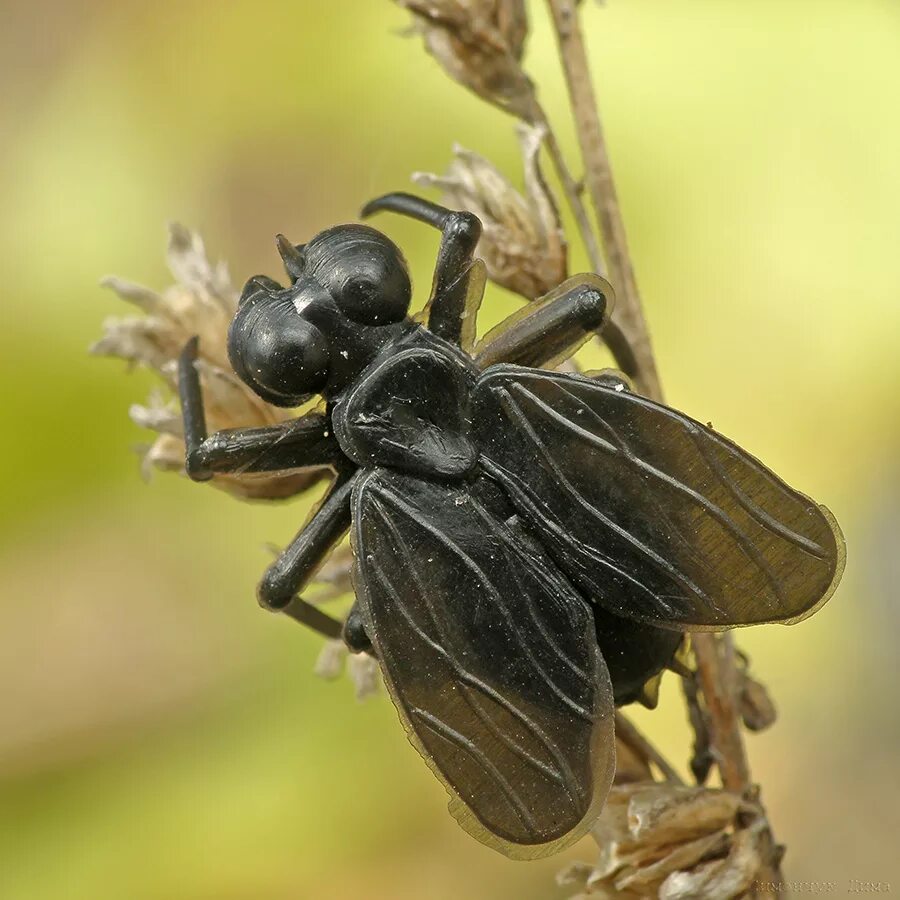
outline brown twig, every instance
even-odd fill
[[[619,296],[616,314],[622,333],[631,345],[637,374],[634,380],[639,391],[654,399],[661,400],[663,395],[626,238],[625,230],[600,119],[575,0],[547,0],[556,35],[585,168],[585,178],[599,226],[612,283]],[[725,788],[743,795],[751,786],[751,776],[743,740],[737,696],[737,675],[732,638],[727,634],[700,633],[693,636],[693,645],[698,668],[697,677],[706,706],[713,754]],[[772,848],[763,870],[768,880],[780,881],[780,854],[769,831],[768,844]]]
[[[574,217],[578,231],[586,250],[591,267],[599,275],[605,275],[603,260],[598,242],[591,225],[586,208],[582,200],[579,186],[572,175],[546,113],[535,98],[531,123],[543,128],[545,133],[544,143],[552,161],[564,194]]]
[[[681,686],[687,710],[688,720],[693,732],[693,740],[692,753],[689,766],[697,784],[704,786],[715,763],[711,749],[709,716],[700,701],[700,691],[697,672],[689,670],[681,674]]]
[[[655,399],[662,399],[662,391],[629,252],[622,218],[588,64],[585,46],[574,0],[548,0],[557,38],[585,168],[585,179],[597,219],[608,266],[610,280],[617,293],[616,319],[630,342],[639,367],[640,376],[636,379],[638,390]]]
[[[586,250],[592,271],[603,277],[607,275],[598,243],[581,196],[581,189],[572,175],[546,114],[536,99],[531,123],[543,128],[545,133],[544,144],[553,163],[564,194],[575,219],[578,231]],[[643,387],[640,381],[644,370],[636,359],[632,340],[624,332],[618,322],[610,321],[598,338],[599,342],[605,344],[610,351],[619,369]]]
[[[740,794],[750,785],[749,767],[740,726],[740,714],[736,697],[737,677],[734,659],[734,647],[730,634],[717,635],[710,633],[693,635],[692,642],[697,662],[698,679],[710,721],[713,754],[725,788]]]
[[[684,785],[682,778],[655,746],[651,743],[621,711],[616,711],[615,720],[616,735],[643,759],[657,767],[667,781],[679,785]]]

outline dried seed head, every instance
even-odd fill
[[[489,102],[527,121],[533,121],[536,108],[534,87],[520,65],[528,28],[525,0],[396,0],[399,4],[412,12],[417,30],[422,34],[427,49],[449,76]]]
[[[748,888],[761,863],[761,848],[765,822],[758,818],[745,827],[740,826],[737,815],[741,802],[735,794],[699,787],[647,783],[614,787],[593,833],[601,849],[600,858],[594,867],[579,863],[559,874],[560,884],[576,885],[582,892],[579,897],[628,899],[655,896],[676,900],[713,900],[741,896]]]
[[[363,700],[377,692],[380,682],[380,673],[377,659],[366,653],[350,654],[343,640],[327,641],[320,653],[314,669],[315,674],[328,680],[336,679],[346,670],[354,686],[357,699]],[[353,555],[349,543],[343,543],[333,550],[325,563],[317,572],[312,587],[311,602],[317,605],[353,593],[352,579]]]
[[[200,335],[198,367],[203,385],[208,425],[211,430],[269,425],[289,418],[290,413],[265,403],[233,374],[227,355],[227,331],[238,301],[224,264],[211,265],[200,236],[179,225],[171,225],[167,260],[176,283],[161,293],[112,276],[102,282],[145,315],[107,320],[102,337],[90,348],[93,354],[117,357],[154,370],[174,393],[176,386],[176,358],[191,335]],[[129,414],[135,423],[158,433],[156,440],[143,451],[143,470],[183,471],[184,450],[178,406],[154,391],[146,405],[133,405]],[[216,476],[211,483],[243,498],[278,498],[293,495],[324,475],[325,471],[268,475]]]
[[[739,700],[741,717],[744,724],[750,731],[759,732],[768,728],[776,721],[777,713],[774,703],[766,687],[746,673],[740,673]]]
[[[340,677],[344,670],[345,662],[349,652],[343,640],[327,640],[322,647],[314,667],[314,674],[326,680],[334,680]]]
[[[354,686],[356,698],[361,701],[377,693],[380,680],[378,662],[367,653],[351,654],[342,640],[330,640],[323,645],[314,668],[314,673],[327,680],[335,680],[343,674],[346,666],[350,678]]]
[[[376,659],[367,653],[350,654],[348,666],[350,677],[354,684],[357,700],[363,700],[378,692],[380,673]]]
[[[723,900],[745,896],[762,864],[761,851],[761,829],[753,827],[734,834],[728,854],[725,858],[711,860],[695,867],[689,871],[675,871],[668,875],[660,886],[659,893],[660,900]]]
[[[417,184],[442,188],[444,204],[469,211],[477,214],[485,226],[478,250],[485,263],[491,280],[529,299],[540,297],[560,284],[567,275],[567,248],[555,201],[541,174],[539,159],[543,130],[523,126],[519,131],[523,159],[525,192],[523,197],[494,165],[482,156],[458,146],[454,148],[454,159],[445,176],[422,173],[413,174]]]
[[[738,649],[736,656],[737,693],[741,718],[744,724],[750,731],[759,732],[768,728],[777,720],[777,710],[767,687],[750,675],[750,658]]]

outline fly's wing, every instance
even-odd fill
[[[357,595],[366,629],[377,654],[390,693],[412,742],[451,794],[450,810],[465,829],[477,839],[515,858],[532,858],[552,853],[581,836],[595,821],[609,788],[614,768],[613,701],[609,677],[595,640],[591,608],[537,546],[532,545],[505,522],[487,479],[464,485],[429,482],[386,470],[374,470],[355,489],[353,513]]]
[[[504,487],[521,516],[535,529],[557,563],[581,590],[613,613],[664,627],[703,630],[766,622],[792,622],[808,616],[832,594],[844,566],[843,536],[830,512],[787,485],[741,448],[681,413],[631,393],[613,383],[510,366],[495,366],[486,370],[476,389],[475,428],[484,469]]]

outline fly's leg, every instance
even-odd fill
[[[612,388],[617,391],[631,391],[632,387],[628,380],[619,372],[612,369],[604,369],[597,371],[592,371],[584,372],[583,375],[590,378],[606,387]]]
[[[475,361],[482,369],[501,362],[537,368],[555,366],[572,356],[592,334],[601,331],[608,322],[613,294],[609,284],[597,275],[586,274],[569,279],[549,295],[522,308],[491,330],[475,348]]]
[[[351,492],[357,473],[348,469],[340,472],[323,500],[309,520],[288,546],[267,570],[259,584],[257,594],[261,606],[270,611],[283,613],[330,639],[341,639],[343,627],[341,622],[328,615],[302,598],[299,593],[317,570],[330,551],[342,538],[351,524]]]
[[[343,632],[343,638],[349,650],[354,653],[364,652],[374,654],[372,643],[366,631],[358,601],[355,601],[351,608],[344,625]]]
[[[258,588],[259,603],[265,608],[284,613],[328,638],[341,638],[343,624],[296,595],[350,526],[350,493],[356,470],[343,455],[330,429],[327,416],[315,413],[276,426],[221,431],[207,437],[201,386],[196,368],[197,339],[193,338],[185,347],[179,359],[179,392],[183,415],[186,450],[186,469],[192,480],[207,480],[217,473],[261,472],[308,466],[332,466],[339,472],[324,499],[302,530],[269,568]]]
[[[183,418],[186,450],[185,465],[188,475],[195,481],[209,480],[216,474],[235,474],[286,470],[304,467],[335,466],[347,462],[331,430],[328,417],[316,412],[272,426],[219,431],[208,437],[200,379],[195,364],[197,353],[197,338],[192,338],[181,353],[178,363],[179,392]]]
[[[474,214],[462,211],[454,211],[407,193],[398,192],[385,195],[368,203],[362,210],[363,218],[380,211],[393,211],[441,229],[442,237],[434,274],[432,293],[428,306],[428,329],[441,337],[467,349],[474,343],[476,317],[483,293],[485,278],[483,263],[473,256],[482,231],[481,221]]]

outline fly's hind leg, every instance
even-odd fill
[[[475,349],[475,361],[482,369],[498,363],[509,363],[536,368],[557,366],[573,355],[592,334],[599,333],[608,323],[613,300],[612,289],[605,280],[596,275],[584,274],[568,280],[547,296],[520,309],[490,331]]]
[[[373,644],[366,631],[358,601],[355,601],[352,606],[344,624],[343,633],[344,642],[352,653],[367,653],[374,656]]]

